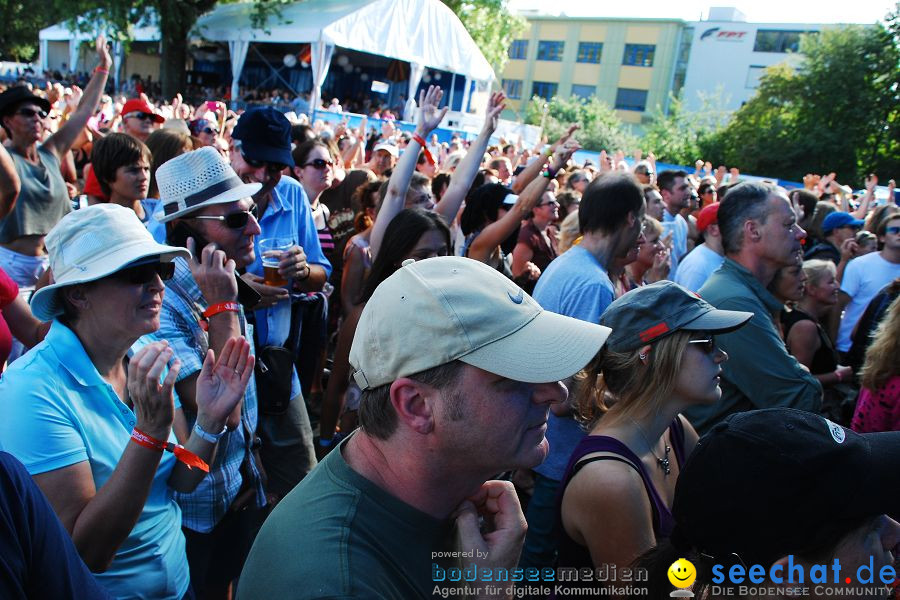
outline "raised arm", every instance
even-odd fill
[[[418,139],[424,139],[440,124],[449,107],[439,108],[443,92],[438,86],[429,86],[429,90],[420,92],[419,105],[415,135],[410,141],[395,167],[390,178],[386,194],[373,227],[370,239],[370,244],[373,260],[377,254],[387,226],[399,212],[403,210],[409,183],[416,166],[421,145]]]
[[[468,257],[486,263],[498,245],[516,230],[522,221],[526,218],[545,192],[550,181],[549,177],[538,177],[527,186],[514,205],[507,213],[493,223],[484,228],[481,232],[471,243],[468,250]],[[581,147],[575,140],[568,140],[564,144],[557,146],[550,164],[551,175],[555,175],[558,170],[563,167],[574,152]]]
[[[13,160],[6,148],[0,143],[0,219],[2,219],[12,211],[15,205],[16,198],[21,190],[21,182],[15,169]]]
[[[539,154],[538,159],[534,161],[529,165],[517,176],[512,188],[514,193],[521,194],[526,188],[540,173],[543,169],[545,157],[552,157],[554,152],[561,146],[571,139],[572,135],[580,126],[576,124],[572,124],[567,130],[557,141]]]
[[[455,219],[477,173],[490,139],[497,127],[499,116],[505,107],[505,94],[501,91],[492,94],[486,111],[485,122],[479,135],[469,148],[467,153],[454,172],[447,190],[442,198],[435,208],[435,212],[442,216],[447,223],[451,223]]]
[[[72,146],[96,108],[104,90],[112,63],[112,59],[107,49],[105,36],[101,34],[96,38],[96,47],[99,63],[93,74],[91,79],[84,91],[80,104],[64,125],[44,143],[44,147],[48,148],[62,161],[63,156]]]

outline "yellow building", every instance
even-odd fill
[[[514,40],[509,49],[509,59],[502,75],[502,86],[509,99],[509,109],[521,117],[528,102],[535,95],[546,98],[578,96],[587,98],[595,96],[616,109],[617,115],[626,123],[640,124],[644,114],[665,106],[669,91],[673,88],[677,56],[685,23],[676,19],[643,19],[585,18],[526,15],[530,28],[520,39]]]

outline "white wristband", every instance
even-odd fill
[[[217,434],[210,433],[206,431],[201,427],[199,423],[195,423],[193,430],[200,438],[206,441],[214,444],[218,442],[221,437],[228,431],[227,425],[223,427],[223,430]]]

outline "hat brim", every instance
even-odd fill
[[[709,331],[713,333],[727,333],[735,330],[741,327],[745,324],[753,317],[753,313],[748,312],[714,309],[707,312],[686,324],[678,328],[691,331]]]
[[[543,383],[563,380],[576,374],[582,369],[599,353],[611,332],[610,328],[543,310],[536,317],[514,332],[458,358],[463,362],[503,377],[528,383]]]
[[[286,165],[293,168],[295,164],[289,148],[283,149],[276,148],[271,146],[250,141],[241,140],[241,153],[253,160]]]
[[[212,205],[229,203],[238,201],[245,198],[251,197],[255,194],[262,188],[262,184],[258,183],[245,183],[205,200],[201,203],[188,207],[167,215],[164,213],[164,209],[154,213],[154,218],[161,223],[166,223],[178,218],[184,217],[205,207]]]
[[[850,511],[855,512],[854,507],[860,511],[855,515],[847,516],[887,514],[895,519],[900,518],[900,479],[897,475],[900,470],[900,431],[865,433],[861,434],[868,442],[871,460],[868,467],[866,480],[851,491],[844,506]]]
[[[36,290],[32,296],[30,302],[31,310],[35,317],[45,322],[50,320],[63,313],[63,305],[57,292],[64,287],[99,280],[140,259],[158,255],[161,262],[171,262],[175,257],[190,258],[190,252],[183,248],[159,244],[155,242],[149,243],[144,240],[140,240],[128,246],[121,247],[112,260],[107,260],[102,264],[94,266],[83,272],[80,276],[66,279]]]

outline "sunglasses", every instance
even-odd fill
[[[261,161],[249,158],[242,151],[241,155],[245,163],[253,169],[258,169],[264,167],[268,170],[275,171],[281,171],[288,167],[287,165],[279,163],[274,163],[267,161]]]
[[[173,277],[175,269],[175,262],[156,262],[154,263],[148,263],[122,269],[109,276],[113,278],[132,285],[141,285],[152,283],[157,276],[163,281],[169,280]]]
[[[42,119],[46,118],[49,114],[43,110],[38,110],[27,108],[19,108],[15,114],[22,116],[26,118],[33,118],[34,116],[38,116]]]
[[[220,133],[216,130],[209,127],[206,127],[201,131],[209,135],[217,136]]]
[[[691,344],[696,344],[700,345],[699,349],[703,352],[707,354],[713,354],[717,348],[714,336],[710,335],[707,339],[702,339],[690,340],[686,343]]]
[[[241,211],[233,212],[223,216],[196,216],[192,218],[210,220],[223,221],[228,228],[233,229],[243,229],[247,224],[251,215],[256,219],[258,216],[258,208],[255,203],[248,211]]]
[[[560,205],[558,201],[552,200],[554,201],[545,202],[538,205],[540,207],[551,205],[555,206],[559,206]]]
[[[130,113],[125,118],[135,118],[143,121],[147,120],[151,120],[155,118],[154,114],[141,111]]]
[[[301,166],[306,167],[310,166],[318,170],[323,170],[327,167],[329,168],[334,165],[333,161],[324,159],[316,158],[305,164]]]
[[[890,226],[885,229],[886,234],[900,234],[900,226]]]

